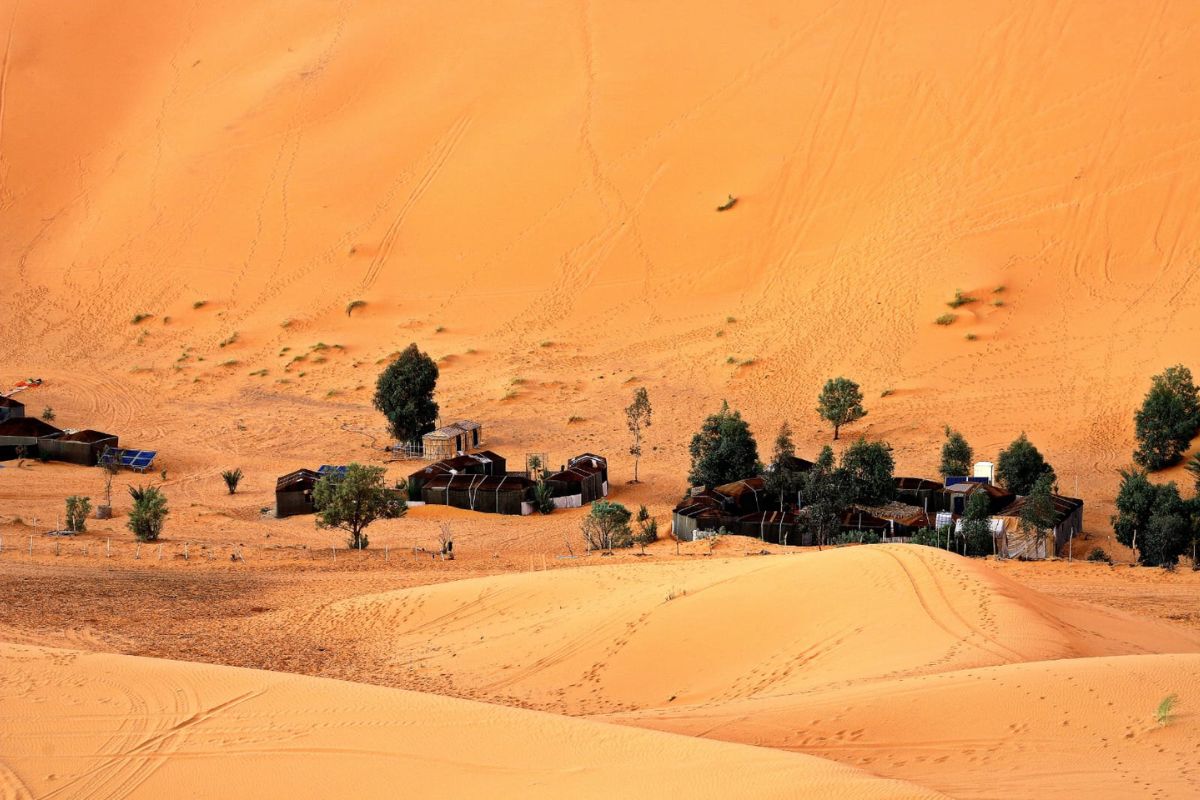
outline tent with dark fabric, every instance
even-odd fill
[[[530,495],[534,482],[525,477],[501,475],[457,475],[443,474],[433,476],[423,483],[421,490],[421,501],[430,504],[446,505],[469,510],[510,515],[525,515],[533,512]]]
[[[758,538],[766,542],[789,545],[811,545],[811,536],[806,532],[803,517],[791,511],[770,510],[753,513],[741,516],[728,529],[731,533]]]
[[[602,457],[587,454],[571,459],[563,469],[546,477],[545,482],[550,488],[556,507],[579,507],[608,496],[608,484],[606,479],[607,463]]]
[[[283,518],[295,515],[312,514],[316,512],[313,496],[313,491],[317,482],[321,477],[317,472],[307,469],[300,469],[277,478],[276,495],[276,517]]]
[[[0,396],[0,424],[8,419],[23,418],[25,415],[25,407],[23,403],[13,398]]]
[[[460,455],[430,464],[410,474],[407,479],[409,496],[415,500],[420,497],[423,485],[434,476],[462,474],[485,475],[506,475],[506,459],[491,451],[484,450],[479,452]]]
[[[760,477],[754,477],[718,486],[713,489],[714,494],[720,497],[726,510],[732,513],[748,513],[766,510],[776,506],[777,502],[769,498],[765,480]]]

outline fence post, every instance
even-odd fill
[[[336,547],[332,546],[331,547],[332,559],[335,563],[336,559]]]
[[[389,549],[387,545],[385,545],[385,564],[388,560]],[[0,545],[0,550],[2,550],[2,545]]]
[[[185,562],[189,560],[188,544],[189,543],[185,542],[184,547],[184,554]]]
[[[32,556],[33,544],[33,536],[29,535],[29,540],[28,550],[30,558]]]
[[[158,546],[157,551],[157,560],[161,561],[162,559],[162,545],[161,542]]]
[[[60,552],[60,543],[58,539],[56,539],[55,542],[55,557],[59,556]]]
[[[135,547],[135,560],[140,560],[140,541]]]
[[[106,539],[106,558],[111,557],[111,538]]]

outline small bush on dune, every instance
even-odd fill
[[[151,315],[147,313],[139,313],[135,314],[131,321],[131,324],[136,325],[151,317]]]
[[[935,320],[935,324],[943,326],[947,326],[953,324],[958,317],[954,314],[947,313],[940,316]]]
[[[223,471],[221,476],[227,487],[229,494],[232,495],[236,493],[239,483],[243,476],[243,471],[239,468],[234,468],[236,469]]]
[[[129,492],[134,504],[128,519],[127,526],[139,541],[146,542],[156,541],[161,534],[168,511],[166,498],[157,487],[130,487]]]
[[[192,307],[194,310],[198,310],[206,306],[208,301],[206,300],[198,300],[193,302]]]
[[[1178,699],[1175,693],[1163,698],[1156,709],[1155,718],[1160,727],[1166,726],[1171,720],[1174,708]]]
[[[1087,557],[1087,561],[1105,563],[1111,565],[1113,561],[1112,557],[1103,549],[1099,547],[1094,547]]]
[[[89,497],[74,496],[66,497],[65,505],[67,529],[74,532],[86,532],[86,520],[92,508]]]
[[[347,304],[346,310],[347,316],[351,316],[352,312],[356,309],[366,306],[366,301],[362,300],[354,300]]]
[[[976,302],[976,298],[966,295],[960,290],[956,290],[954,298],[950,301],[947,302],[947,305],[952,308],[956,309],[964,305]]]

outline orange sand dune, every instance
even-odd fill
[[[291,675],[118,656],[0,644],[0,795],[18,800],[45,797],[197,798],[258,797],[271,798],[394,797],[398,794],[436,798],[483,797],[762,797],[933,798],[936,793],[815,758],[400,691]]]
[[[842,372],[863,382],[871,415],[853,430],[893,441],[903,471],[932,473],[941,424],[952,421],[987,456],[1025,429],[1056,464],[1064,489],[1097,504],[1089,523],[1102,530],[1117,468],[1129,460],[1132,408],[1155,370],[1200,355],[1200,249],[1200,8],[1193,2],[886,3],[882,0],[710,3],[688,9],[580,0],[532,12],[518,4],[211,2],[37,4],[11,0],[0,15],[0,381],[39,373],[57,387],[40,395],[69,413],[60,422],[111,429],[169,453],[179,471],[209,480],[236,455],[275,454],[266,475],[366,441],[336,425],[382,430],[367,401],[376,361],[414,338],[444,362],[441,398],[447,416],[479,416],[522,450],[551,451],[558,462],[582,444],[619,456],[626,445],[619,414],[634,382],[648,384],[658,410],[647,468],[664,496],[681,488],[685,437],[724,396],[743,408],[764,439],[787,417],[808,451],[829,438],[811,408],[821,381]],[[957,288],[976,298],[948,328],[932,324]],[[730,192],[738,205],[715,213]]]
[[[279,612],[276,625],[293,627],[331,646],[352,648],[361,659],[416,687],[579,714],[696,704],[703,707],[758,697],[795,696],[894,679],[1006,664],[1129,654],[1200,652],[1200,638],[1181,630],[1094,607],[1055,600],[1015,584],[981,564],[933,549],[900,544],[848,548],[802,555],[650,565],[619,565],[479,578],[340,601],[312,611]]]
[[[1200,792],[1200,768],[1195,763],[1195,744],[1200,735],[1200,655],[1191,654],[1116,657],[1017,664],[898,679],[828,691],[614,715],[606,719],[663,730],[802,752],[858,766],[880,775],[918,781],[955,797],[1047,798],[1196,797]],[[1157,724],[1154,713],[1162,698],[1178,694],[1177,708],[1166,727]]]

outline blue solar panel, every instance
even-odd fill
[[[348,471],[348,466],[323,465],[318,468],[318,474],[322,476],[330,475],[340,479],[345,477]]]
[[[156,451],[150,451],[110,448],[100,457],[100,463],[104,465],[115,464],[119,466],[142,471],[149,469],[157,455]]]

